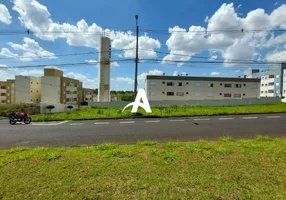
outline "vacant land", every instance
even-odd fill
[[[235,140],[231,138],[222,138],[218,141],[214,142],[199,141],[191,143],[169,142],[171,143],[141,142],[133,145],[103,144],[89,147],[49,148],[17,148],[0,150],[0,199],[203,199],[286,199],[286,138],[275,139],[260,136],[253,140]]]
[[[135,117],[169,117],[198,116],[202,116],[206,115],[210,116],[215,115],[248,114],[265,113],[269,113],[286,112],[286,103],[280,103],[278,104],[257,105],[243,106],[181,106],[173,106],[162,108],[152,107],[152,113],[146,113],[140,108],[138,112]],[[78,109],[71,112],[50,114],[44,114],[36,115],[32,116],[33,121],[39,121],[62,120],[100,119],[105,118],[107,119],[112,118],[127,118],[134,117],[131,113],[131,108],[125,110],[122,114],[122,109],[114,108],[101,108],[97,107],[97,108]]]

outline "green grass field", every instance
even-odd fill
[[[167,107],[161,110],[157,107],[152,107],[152,113],[146,113],[141,109],[139,109],[139,113],[137,113],[136,117],[166,117],[201,116],[208,115],[206,116],[217,115],[228,115],[260,113],[269,113],[286,112],[286,103],[280,103],[278,104],[257,105],[243,106],[190,106],[184,107],[180,106],[176,107],[175,106]],[[125,110],[122,114],[122,109],[114,108],[86,108],[88,109],[75,110],[69,113],[41,114],[32,116],[33,121],[39,121],[62,120],[69,120],[92,119],[98,119],[107,118],[105,119],[114,118],[128,118],[132,117],[131,108]]]
[[[223,138],[214,142],[200,141],[189,143],[170,142],[168,143],[142,142],[132,145],[104,144],[88,147],[44,148],[29,148],[23,147],[0,150],[0,199],[114,199],[216,199],[220,200],[239,199],[286,199],[286,138],[273,138],[260,136],[253,140],[235,140],[231,138]]]

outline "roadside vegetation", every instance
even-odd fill
[[[0,104],[0,118],[3,117],[8,117],[11,112],[23,111],[27,112],[31,114],[36,114],[40,113],[40,109],[39,106],[32,104]]]
[[[286,112],[286,103],[281,103],[277,104],[258,105],[240,106],[180,106],[158,107],[152,107],[152,113],[144,113],[146,112],[139,107],[137,115],[131,114],[131,108],[127,109],[123,113],[121,108],[111,108],[95,107],[83,109],[75,109],[71,112],[33,115],[32,118],[33,121],[41,121],[64,120],[72,120],[95,119],[110,119],[138,117],[176,117],[199,116],[226,115],[251,114],[269,113],[273,113]]]
[[[138,199],[219,199],[223,200],[234,199],[285,199],[286,193],[286,138],[275,138],[259,136],[252,140],[238,140],[228,137],[221,138],[219,141],[209,142],[203,140],[185,143],[177,142],[158,143],[153,141],[145,141],[132,145],[122,145],[111,143],[85,147],[76,147],[54,148],[41,147],[33,148],[22,147],[0,150],[0,199]]]

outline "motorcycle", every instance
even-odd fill
[[[33,121],[32,120],[28,115],[27,113],[23,112],[17,112],[15,113],[11,113],[9,116],[9,123],[12,125],[16,124],[16,122],[24,122],[25,124],[29,124]]]

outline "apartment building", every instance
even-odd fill
[[[41,100],[41,78],[39,77],[27,76],[23,76],[19,75],[21,76],[15,76],[15,85],[14,89],[15,93],[15,103],[39,103]]]
[[[286,63],[281,63],[281,65],[280,66],[272,67],[273,68],[263,70],[253,69],[251,71],[245,71],[245,74],[247,78],[259,78],[261,79],[260,92],[260,97],[285,97],[286,94],[284,93],[283,84],[285,81],[285,75]]]
[[[148,99],[152,101],[167,100],[193,100],[216,99],[231,99],[254,98],[259,98],[260,83],[260,79],[254,78],[235,78],[213,77],[201,77],[179,76],[167,76],[147,75],[145,83],[145,88],[147,92]]]
[[[285,97],[286,97],[286,69],[284,69],[283,72],[283,82],[282,91],[283,89],[282,96]]]
[[[0,81],[0,104],[11,104],[15,103],[15,94],[14,90],[15,84],[15,80],[8,80],[6,81]]]
[[[44,68],[44,75],[45,76],[41,77],[42,81],[42,94],[41,99],[42,103],[53,104],[79,104],[83,99],[82,88],[82,84],[83,83],[78,80],[66,77],[63,76],[63,71],[56,69],[50,69],[46,68],[45,70]]]
[[[82,97],[83,101],[89,102],[93,101],[94,97],[95,97],[94,93],[94,89],[87,88],[83,88],[82,91],[83,95]]]

